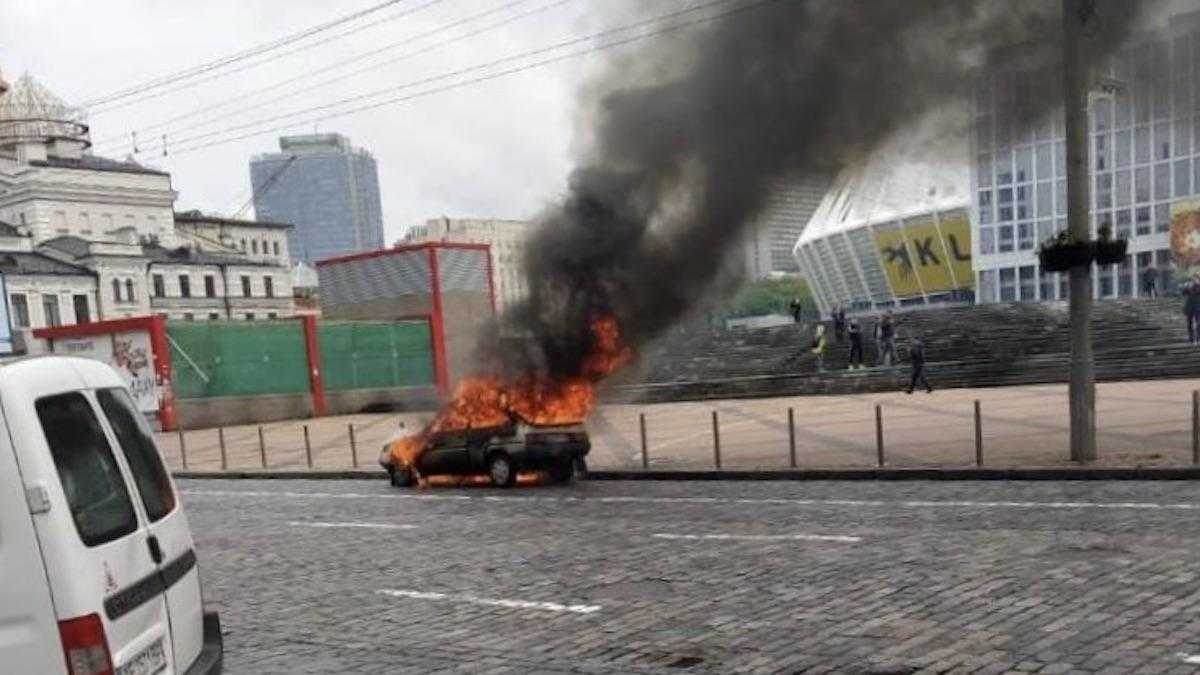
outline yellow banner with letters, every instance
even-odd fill
[[[875,227],[874,241],[890,285],[897,297],[919,296],[923,290],[927,294],[943,293],[957,289],[968,289],[974,286],[974,276],[972,267],[969,220],[964,212],[954,212],[938,223],[932,215],[907,220],[903,228],[896,226]]]

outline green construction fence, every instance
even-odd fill
[[[435,378],[431,331],[427,321],[402,321],[398,322],[341,322],[319,323],[317,331],[320,354],[320,365],[326,391],[332,392],[353,390],[435,386]]]
[[[195,399],[268,395],[304,394],[310,391],[304,332],[300,321],[274,321],[270,322],[235,322],[169,323],[167,330],[170,345],[175,397],[179,399]]]

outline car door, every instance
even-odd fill
[[[203,612],[199,577],[193,541],[186,516],[180,505],[177,491],[163,463],[149,426],[128,392],[122,387],[96,389],[95,396],[111,434],[113,446],[119,449],[133,479],[134,488],[147,523],[149,553],[159,567],[170,621],[175,670],[182,673],[198,656],[203,646]]]
[[[161,591],[161,572],[150,554],[149,531],[136,506],[129,479],[109,440],[89,391],[62,389],[53,373],[38,373],[28,388],[29,396],[3,397],[4,414],[14,437],[22,440],[29,467],[22,463],[22,471],[33,481],[33,487],[48,494],[49,510],[33,516],[60,625],[77,620],[92,626],[97,618],[116,673],[135,675],[159,672],[173,664],[172,645],[166,602]]]

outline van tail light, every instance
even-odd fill
[[[70,675],[113,675],[112,661],[101,618],[97,613],[58,622],[62,642]]]

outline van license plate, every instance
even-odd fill
[[[146,649],[135,656],[128,662],[116,670],[116,675],[153,675],[165,669],[166,659],[161,638]]]

